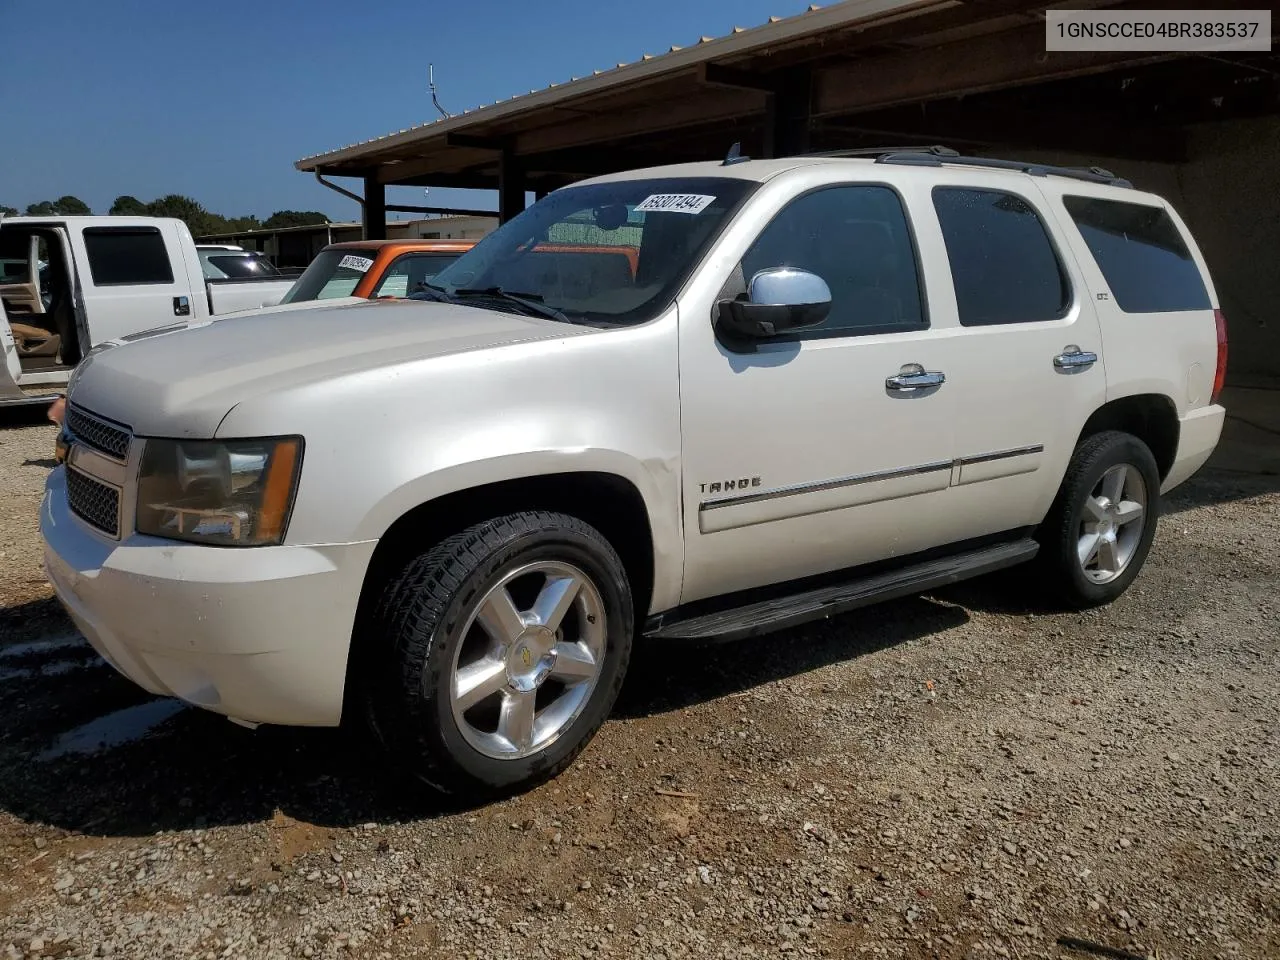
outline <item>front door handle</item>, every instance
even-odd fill
[[[1055,368],[1064,370],[1085,369],[1097,362],[1098,358],[1096,353],[1081,350],[1078,346],[1073,344],[1066,347],[1063,352],[1053,358],[1053,364]]]
[[[926,371],[922,365],[913,363],[904,365],[899,373],[886,379],[885,383],[886,389],[897,392],[908,391],[940,386],[945,382],[945,375],[941,372],[934,372]]]

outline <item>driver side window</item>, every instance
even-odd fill
[[[741,260],[743,282],[747,284],[756,272],[771,267],[792,266],[820,275],[830,288],[832,299],[829,315],[821,324],[798,331],[798,337],[859,335],[922,329],[928,327],[918,271],[915,249],[903,205],[896,191],[879,185],[849,185],[822,188],[798,197],[775,216]]]

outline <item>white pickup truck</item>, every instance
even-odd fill
[[[181,320],[201,320],[214,315],[278,304],[296,278],[274,275],[230,278],[206,269],[188,228],[180,219],[102,216],[98,217],[0,217],[0,349],[0,405],[47,402],[85,352],[95,344]]]
[[[601,177],[554,191],[478,244],[409,300],[225,320],[95,351],[77,370],[40,516],[48,575],[67,611],[106,660],[143,687],[246,722],[324,726],[366,717],[400,768],[444,790],[494,796],[539,782],[570,762],[610,712],[637,635],[672,644],[755,635],[1031,560],[1040,566],[1035,582],[1076,607],[1115,600],[1140,571],[1155,534],[1161,496],[1200,469],[1220,439],[1227,334],[1206,265],[1170,204],[1105,173],[974,159],[936,151],[679,165]],[[532,250],[615,243],[631,257],[535,257]]]

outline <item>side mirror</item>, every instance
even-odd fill
[[[819,276],[803,269],[791,267],[774,267],[759,271],[750,279],[746,299],[724,300],[719,303],[718,320],[725,332],[738,337],[769,338],[793,329],[818,325],[827,318],[831,305],[831,294],[827,283]]]

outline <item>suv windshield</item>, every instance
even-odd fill
[[[569,187],[553,192],[491,234],[430,281],[443,294],[467,303],[473,296],[486,307],[525,312],[503,293],[534,300],[572,320],[613,324],[637,324],[653,318],[672,301],[678,289],[735,210],[756,186],[754,181],[717,177],[626,180]],[[423,298],[439,295],[428,291]]]
[[[353,291],[368,270],[372,267],[378,251],[373,248],[329,248],[321,251],[297,279],[280,302],[289,303],[345,297],[351,296]]]

